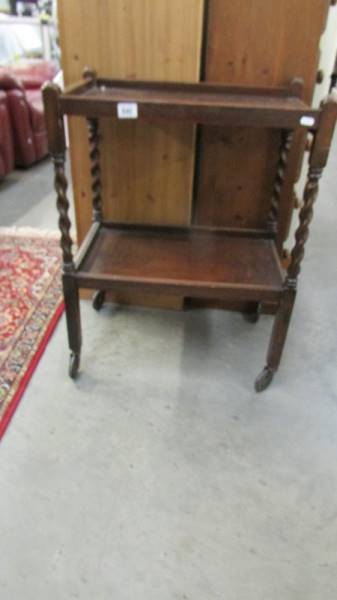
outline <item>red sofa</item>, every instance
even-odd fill
[[[21,81],[9,73],[0,73],[0,89],[6,92],[13,134],[15,161],[16,166],[26,167],[32,164],[46,156],[48,152],[47,147],[47,140],[41,92],[39,88],[35,89],[25,89]]]
[[[6,93],[0,90],[0,180],[14,169],[14,151],[12,131],[10,117],[8,107],[8,102]]]

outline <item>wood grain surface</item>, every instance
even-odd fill
[[[185,288],[193,295],[203,295],[213,298],[225,295],[239,299],[253,296],[258,299],[265,297],[278,298],[282,290],[283,276],[275,248],[275,241],[271,239],[234,235],[219,231],[207,231],[154,228],[141,226],[117,227],[106,227],[102,226],[96,236],[84,260],[79,267],[78,277],[82,277],[88,285],[92,279],[98,278],[107,286],[127,285],[156,287],[161,290],[167,288],[176,293]]]
[[[101,77],[185,81],[199,81],[203,18],[203,0],[85,0],[59,0],[58,4],[62,60],[66,85],[79,79],[85,66],[93,67]],[[141,223],[185,224],[190,221],[195,149],[195,127],[190,124],[161,124],[130,122],[114,122],[107,118],[100,121],[102,141],[102,186],[104,201],[103,211],[106,218]],[[91,222],[91,188],[86,125],[82,119],[72,118],[70,124],[71,157],[78,239],[82,240]]]
[[[206,54],[204,73],[204,80],[229,84],[274,86],[287,85],[294,78],[302,78],[304,82],[304,98],[310,105],[315,82],[319,55],[319,41],[325,25],[330,2],[326,0],[280,0],[274,3],[269,0],[237,0],[233,2],[221,0],[209,0]],[[211,127],[205,127],[201,132],[198,189],[198,195],[195,208],[195,222],[202,224],[209,224],[256,227],[262,226],[266,218],[275,175],[280,138],[277,132],[225,129],[219,131]],[[303,152],[303,135],[297,135],[290,155],[288,173],[282,197],[280,220],[280,239],[285,240],[293,207],[292,186],[298,175]]]

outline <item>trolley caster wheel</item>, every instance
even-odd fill
[[[102,307],[105,301],[106,293],[104,290],[99,290],[94,294],[92,304],[93,308],[97,311],[99,311]]]
[[[243,316],[246,321],[252,324],[256,324],[259,320],[261,313],[262,306],[261,303],[257,303],[253,310],[243,313]]]
[[[80,355],[77,353],[71,352],[69,360],[69,374],[70,378],[75,379],[77,378],[79,369],[80,361]]]
[[[264,391],[271,383],[273,379],[275,372],[271,367],[266,366],[263,370],[258,376],[255,381],[255,389],[257,393]]]

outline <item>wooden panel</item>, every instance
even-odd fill
[[[84,3],[79,0],[60,0],[59,5],[59,14],[63,65],[66,84],[79,79],[85,66],[90,65],[103,77],[137,78],[170,80],[195,81],[199,79],[200,48],[202,33],[203,0],[151,0],[88,0]],[[194,157],[194,126],[161,125],[133,123],[114,123],[104,119],[102,130],[103,189],[106,201],[104,209],[107,217],[122,220],[147,220],[153,222],[185,223],[189,221]],[[79,237],[81,240],[90,223],[87,136],[84,123],[78,133],[72,123],[70,128],[72,165]]]
[[[239,85],[268,85],[272,86],[287,85],[296,76],[304,79],[304,99],[311,104],[319,55],[319,42],[326,20],[329,0],[281,0],[274,2],[268,0],[209,0],[207,49],[204,78],[208,81]],[[195,218],[199,224],[209,224],[257,227],[262,226],[266,217],[275,174],[280,135],[275,132],[256,132],[246,129],[239,131],[225,129],[217,133],[213,128],[203,128],[200,143],[200,170]],[[280,232],[280,238],[285,239],[292,210],[292,182],[298,174],[303,145],[303,136],[297,136],[289,160],[288,175],[282,198]]]
[[[66,84],[79,79],[86,64],[93,67],[101,77],[152,79],[156,80],[199,81],[203,14],[203,0],[85,0],[59,0],[58,5],[63,68]],[[101,122],[102,142],[102,178],[104,198],[104,213],[107,218],[126,221],[157,223],[182,224],[188,223],[190,219],[194,162],[195,126],[186,124],[118,123],[103,118]],[[90,176],[86,127],[82,120],[72,117],[70,125],[71,156],[78,238],[82,240],[90,224],[91,218]]]

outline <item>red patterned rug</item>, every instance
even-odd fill
[[[61,253],[59,247],[59,238],[57,234],[42,233],[37,230],[0,228],[0,440],[3,435],[44,350],[63,311],[61,283]]]

